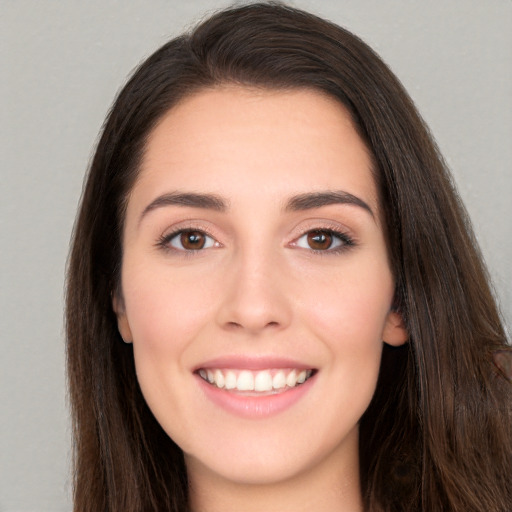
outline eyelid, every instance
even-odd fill
[[[354,246],[355,244],[348,234],[330,229],[310,229],[302,235],[294,240],[291,245],[297,248],[312,252],[316,254],[337,254],[346,250]],[[314,231],[322,233],[329,233],[333,238],[333,244],[331,247],[324,249],[317,249],[310,247],[299,245],[299,240],[307,236]]]
[[[188,252],[194,252],[210,248],[215,246],[216,240],[205,232],[197,230],[186,229],[182,229],[175,233],[171,233],[166,237],[168,245],[174,249],[181,251]],[[178,247],[172,243],[175,241],[180,241],[181,246],[181,235],[188,233],[198,233],[206,239],[205,245],[197,249],[188,249],[184,247]]]
[[[351,240],[343,233],[335,232],[331,230],[323,229],[321,230],[311,230],[307,232],[298,238],[295,242],[295,246],[305,249],[316,250],[311,247],[308,247],[304,245],[301,245],[300,241],[304,238],[308,237],[313,232],[330,234],[333,237],[332,246],[324,250],[317,249],[320,252],[325,252],[332,251],[344,246],[352,245]]]
[[[302,221],[292,229],[290,236],[291,240],[286,245],[290,247],[302,249],[313,253],[324,254],[334,254],[348,249],[359,244],[351,229],[337,221],[322,219],[307,219],[306,221]],[[219,240],[219,236],[215,234],[208,224],[203,221],[191,219],[187,219],[176,223],[168,227],[157,240],[155,245],[158,249],[162,249],[190,255],[199,253],[205,250],[224,246]],[[182,249],[170,246],[170,241],[182,233],[188,231],[195,231],[200,232],[214,241],[214,245],[197,249]],[[298,246],[297,241],[313,231],[324,231],[330,233],[342,242],[334,247],[326,249],[317,249],[302,247]]]
[[[288,245],[292,247],[318,254],[335,254],[349,249],[358,244],[357,239],[351,229],[340,223],[335,221],[323,219],[308,219],[306,222],[302,222],[294,228],[291,235],[292,239]],[[327,232],[343,242],[339,245],[328,249],[316,249],[298,246],[297,242],[303,237],[314,231]]]
[[[201,252],[204,250],[218,247],[222,247],[222,245],[218,240],[218,238],[207,225],[199,221],[189,220],[191,221],[182,221],[166,229],[156,242],[156,247],[168,251],[174,251],[178,253],[188,254]],[[209,247],[194,250],[180,249],[170,245],[170,241],[184,232],[195,232],[199,232],[210,238],[214,241],[214,245]]]
[[[312,231],[331,231],[336,234],[336,233],[343,234],[355,242],[357,241],[357,237],[353,229],[342,223],[331,219],[313,218],[300,222],[291,230],[290,237],[292,240],[296,240],[301,236]]]

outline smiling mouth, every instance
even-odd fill
[[[301,385],[314,375],[317,370],[311,369],[269,369],[254,371],[248,370],[207,368],[209,369],[201,368],[196,373],[205,381],[217,388],[235,392],[254,393],[281,393]]]

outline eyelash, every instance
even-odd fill
[[[348,250],[356,245],[354,239],[345,232],[331,228],[314,228],[303,233],[300,237],[296,238],[293,244],[294,246],[305,249],[321,256],[334,255],[340,254]],[[303,238],[313,233],[319,233],[329,235],[340,242],[339,246],[333,248],[323,249],[315,249],[311,247],[298,247],[298,241]]]
[[[218,243],[213,235],[209,231],[204,228],[194,227],[189,227],[187,228],[181,228],[170,233],[161,236],[158,240],[156,244],[157,247],[166,251],[167,252],[173,251],[182,253],[187,256],[190,256],[200,252],[205,248],[195,249],[180,249],[170,246],[172,240],[176,238],[185,233],[198,233],[203,235],[213,240],[214,245]]]
[[[346,233],[332,228],[314,228],[305,232],[295,239],[292,246],[307,250],[320,255],[332,255],[339,254],[347,250],[356,245],[354,239]],[[191,256],[211,247],[202,247],[198,249],[180,249],[170,246],[172,240],[180,236],[185,233],[199,233],[213,240],[213,247],[218,243],[213,235],[207,230],[203,228],[189,227],[191,228],[181,228],[168,234],[162,235],[158,240],[156,244],[157,247],[167,252],[171,251],[180,252],[187,256]],[[340,242],[339,246],[333,248],[321,249],[315,249],[311,247],[299,247],[298,241],[313,233],[319,233],[329,235]]]

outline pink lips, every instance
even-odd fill
[[[263,357],[251,358],[235,356],[218,358],[206,361],[197,367],[194,372],[198,384],[202,392],[215,405],[232,414],[246,418],[263,419],[280,413],[291,407],[303,398],[313,386],[316,379],[314,375],[303,383],[291,388],[287,388],[275,393],[243,393],[235,389],[222,389],[206,381],[198,375],[198,370],[217,369],[215,368],[257,371],[268,369],[293,368],[299,370],[306,370],[312,367],[287,358]]]
[[[216,358],[206,361],[196,367],[193,371],[196,371],[202,368],[206,369],[211,368],[232,368],[252,370],[256,371],[268,368],[286,368],[307,369],[312,367],[289,358],[278,358],[270,356],[252,357],[251,358],[240,356],[229,356]]]

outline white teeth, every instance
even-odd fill
[[[229,390],[229,389],[233,389],[235,388],[237,383],[237,379],[236,375],[233,371],[229,371],[226,373],[225,380],[225,388]]]
[[[292,387],[293,387],[296,385],[297,381],[297,374],[295,370],[292,370],[288,375],[286,379],[286,382],[287,386]]]
[[[220,370],[216,369],[214,373],[215,384],[220,388],[223,388],[225,384],[225,379],[223,374]]]
[[[284,371],[283,372],[282,370],[277,372],[274,376],[272,380],[272,387],[275,389],[281,389],[285,387],[286,385],[286,377]]]
[[[253,374],[249,371],[244,370],[240,372],[237,381],[237,389],[241,391],[250,391],[254,390],[254,378]]]
[[[273,380],[270,371],[267,370],[258,372],[254,381],[254,391],[268,391],[272,390],[273,384]]]
[[[298,370],[294,369],[290,370],[273,370],[269,369],[259,371],[241,370],[201,369],[197,372],[201,378],[221,389],[243,391],[270,392],[274,390],[282,390],[287,387],[292,388],[305,382],[313,374],[313,370]]]

